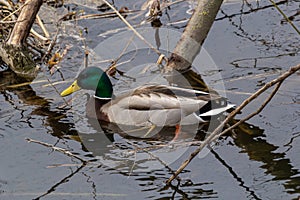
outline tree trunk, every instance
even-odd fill
[[[180,71],[188,69],[192,65],[193,61],[200,51],[201,47],[204,42],[213,23],[221,5],[224,0],[198,0],[198,4],[191,18],[188,23],[186,28],[169,59],[166,67],[167,71],[174,69]]]
[[[8,40],[7,40],[6,44],[0,44],[0,54],[3,61],[7,63],[14,72],[19,75],[28,78],[34,78],[36,75],[38,69],[35,63],[30,56],[28,49],[26,45],[26,40],[30,32],[30,30],[35,20],[37,14],[44,0],[26,0],[26,1],[21,10],[20,14]]]

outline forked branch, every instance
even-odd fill
[[[260,107],[259,109],[245,118],[241,120],[242,121],[238,123],[241,123],[253,117],[262,111],[265,106],[269,103],[272,98],[277,92],[282,82],[287,78],[299,70],[300,70],[300,64],[296,65],[297,66],[292,67],[287,71],[275,79],[269,82],[248,98],[241,103],[235,110],[231,112],[221,124],[211,133],[195,151],[191,153],[187,160],[185,160],[172,176],[165,183],[170,184],[186,167],[198,154],[204,147],[217,139],[238,125],[235,124],[223,131],[222,130],[225,125],[236,115],[245,107],[268,89],[277,84],[276,88],[273,91],[270,95]]]

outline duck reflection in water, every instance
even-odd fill
[[[78,140],[82,144],[83,150],[91,152],[95,155],[103,155],[110,151],[109,147],[116,138],[118,131],[114,124],[101,122],[102,127],[106,134],[88,134],[80,133],[76,130],[74,130],[74,122],[66,120],[66,109],[51,109],[51,100],[36,95],[36,93],[29,84],[23,84],[28,81],[18,77],[11,71],[0,72],[0,84],[1,98],[5,101],[9,101],[10,104],[17,109],[20,101],[25,105],[30,105],[32,110],[29,115],[24,116],[29,127],[34,115],[45,117],[43,123],[52,135],[61,139],[70,138]],[[300,193],[299,189],[300,181],[297,175],[299,172],[291,163],[290,159],[287,158],[285,153],[278,153],[274,152],[278,147],[263,139],[263,131],[257,127],[247,123],[243,123],[232,131],[230,135],[233,139],[234,144],[243,150],[244,153],[248,154],[250,159],[262,163],[261,168],[265,169],[265,173],[274,176],[274,180],[282,180],[285,188],[291,193]],[[205,123],[199,128],[205,131],[198,131],[194,139],[197,140],[203,140],[205,136],[206,130],[211,130]],[[163,129],[161,130],[165,133],[169,131],[170,135],[165,139],[171,141],[174,136],[174,127]],[[95,126],[99,126],[99,121],[95,119],[89,119],[89,122]],[[235,123],[239,120],[232,120],[231,124]],[[165,134],[153,134],[158,137]],[[145,134],[149,130],[145,130],[141,135]],[[123,137],[131,137],[129,136],[124,134]],[[189,77],[194,74],[188,74]],[[183,126],[181,130],[185,130]],[[151,136],[150,132],[148,136]]]

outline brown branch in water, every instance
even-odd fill
[[[159,55],[163,54],[157,49],[149,42],[137,31],[134,28],[123,16],[119,11],[106,0],[103,0],[103,2],[107,4],[118,16],[128,27],[129,29],[133,31],[136,36],[140,39],[147,45],[155,52]]]
[[[60,152],[68,156],[76,159],[81,161],[84,164],[88,163],[88,161],[83,159],[80,157],[76,155],[65,149],[58,147],[54,146],[54,145],[43,142],[36,140],[35,140],[28,138],[24,138],[30,143],[34,143],[38,144],[51,148],[52,150]]]
[[[170,57],[166,67],[166,71],[171,71],[174,69],[180,71],[185,70],[189,68],[200,51],[201,47],[204,42],[213,23],[221,5],[224,0],[198,0],[198,4],[183,33],[180,39]]]
[[[0,24],[14,24],[18,21],[14,20],[16,21],[0,21]]]
[[[50,35],[44,24],[38,14],[36,17],[37,22],[42,30],[44,34],[44,35],[48,40],[50,37]]]
[[[228,132],[235,128],[246,121],[250,119],[261,112],[265,107],[272,99],[275,95],[279,89],[283,81],[283,80],[279,82],[278,82],[275,88],[274,88],[272,92],[269,96],[259,108],[259,109],[252,113],[247,116],[236,123],[229,127],[225,130],[223,131],[219,134],[215,136],[212,140],[213,141],[217,139],[222,135],[223,135]]]
[[[187,160],[185,160],[172,176],[166,181],[166,184],[170,184],[185,168],[198,154],[204,147],[226,133],[231,129],[230,127],[224,131],[222,133],[221,131],[226,124],[246,106],[264,92],[268,89],[276,84],[278,84],[269,97],[260,107],[257,111],[253,113],[246,117],[247,118],[252,117],[259,113],[269,102],[274,95],[275,95],[279,88],[282,82],[291,75],[300,70],[300,64],[297,65],[293,67],[292,67],[287,71],[275,79],[269,82],[262,87],[252,95],[241,103],[235,110],[231,112],[221,124],[211,133],[195,151],[191,153]],[[248,119],[244,120],[245,121]]]
[[[24,45],[28,36],[37,14],[43,2],[42,0],[27,0],[24,5],[24,6],[21,11],[17,21],[7,42],[8,45],[13,45],[20,46]]]
[[[13,9],[15,9],[14,6],[15,8],[14,4],[11,3],[13,2],[9,2],[4,0],[0,0],[0,4],[5,5],[7,8],[7,12],[8,10],[9,14],[1,19],[2,22],[5,21],[10,18],[13,20],[17,20],[17,17],[14,15],[22,9],[25,4],[24,4],[15,10]],[[3,7],[2,8],[3,10]]]
[[[80,16],[75,19],[75,20],[90,19],[94,19],[111,18],[118,17],[118,15],[114,12],[105,12],[107,13],[95,14],[89,14]],[[140,12],[140,10],[129,10],[123,11],[125,10],[119,10],[118,12],[124,15],[133,14],[138,13],[136,12]]]
[[[51,53],[56,43],[58,36],[58,35],[60,31],[60,27],[59,29],[60,23],[57,24],[57,29],[55,34],[49,45],[47,49],[47,51],[44,55],[41,60],[43,62],[45,62],[45,60]]]
[[[43,36],[37,32],[32,28],[31,28],[30,32],[34,37],[43,42],[44,42],[44,43],[49,41],[49,38],[47,38]]]

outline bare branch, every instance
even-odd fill
[[[158,50],[150,43],[146,40],[145,39],[140,33],[136,31],[132,25],[121,15],[119,11],[106,0],[103,0],[103,2],[107,4],[119,17],[129,28],[129,29],[133,31],[135,35],[139,38],[146,44],[155,52],[159,55],[161,55],[161,52]]]
[[[32,142],[33,143],[39,144],[50,148],[55,151],[61,152],[62,153],[70,157],[75,158],[79,160],[84,164],[88,163],[88,161],[83,159],[80,157],[76,155],[65,149],[58,147],[53,146],[55,145],[50,144],[35,140],[28,138],[25,139],[30,143]]]
[[[217,139],[222,135],[223,135],[228,132],[235,128],[244,122],[250,119],[261,112],[265,107],[271,100],[275,95],[279,89],[283,81],[280,81],[276,86],[272,92],[269,96],[259,108],[259,109],[254,112],[250,114],[246,117],[242,119],[236,123],[220,133],[220,134],[217,135],[212,139],[213,141]]]
[[[198,4],[191,18],[188,23],[188,24],[174,50],[172,54],[166,67],[167,71],[174,69],[179,70],[184,70],[190,67],[193,61],[200,51],[202,45],[207,36],[210,29],[214,21],[220,7],[223,1],[224,0],[198,0]]]
[[[13,29],[10,37],[7,42],[8,45],[11,45],[22,46],[25,42],[29,34],[31,28],[33,24],[36,17],[36,15],[40,8],[43,2],[42,0],[27,0],[24,5],[22,9],[18,18],[18,20]]]
[[[293,67],[292,67],[287,71],[275,79],[271,81],[266,84],[252,95],[248,98],[242,102],[242,104],[229,114],[223,122],[211,133],[195,151],[191,153],[188,159],[184,161],[174,174],[165,182],[169,185],[185,168],[198,154],[204,147],[226,133],[230,128],[229,128],[222,132],[221,131],[226,124],[246,106],[264,92],[268,89],[276,84],[278,84],[277,86],[271,94],[269,98],[264,102],[258,110],[259,111],[258,113],[266,106],[278,90],[282,82],[291,75],[300,70],[300,64],[297,65]],[[249,115],[248,117],[253,117],[255,115],[255,111],[254,113]]]

